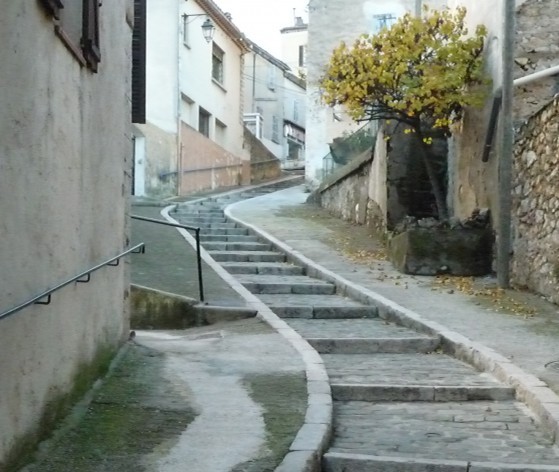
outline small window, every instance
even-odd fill
[[[295,99],[293,105],[293,120],[296,122],[300,121],[299,120],[299,100]]]
[[[275,91],[276,87],[276,68],[273,64],[269,64],[268,73],[268,81],[267,86],[269,90],[274,91]]]
[[[272,141],[279,144],[280,143],[279,132],[279,121],[278,117],[274,115],[273,117],[272,124]]]
[[[217,119],[215,121],[215,140],[220,146],[224,147],[226,143],[226,137],[227,127],[224,123]]]
[[[390,13],[386,13],[384,14],[374,15],[373,17],[376,23],[375,28],[376,33],[382,29],[389,28],[396,22],[397,18],[394,14]]]
[[[78,61],[81,65],[89,67],[92,71],[96,72],[101,59],[100,50],[99,23],[99,8],[100,4],[99,0],[85,0],[81,1],[59,0],[40,0],[40,2],[52,17],[55,23],[54,28],[55,32]]]
[[[223,85],[224,75],[224,56],[225,54],[214,42],[212,50],[212,78],[219,83]]]
[[[298,63],[299,67],[305,67],[306,63],[306,45],[300,45],[299,48],[299,52]]]
[[[210,134],[210,120],[211,114],[202,108],[200,106],[199,110],[198,129],[200,133],[209,138]]]

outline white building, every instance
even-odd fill
[[[243,145],[243,71],[244,55],[248,49],[242,34],[226,15],[210,0],[147,0],[147,64],[146,123],[137,125],[136,174],[143,172],[145,176],[145,193],[152,195],[166,196],[189,193],[204,189],[237,185],[250,182],[250,153]],[[215,28],[212,41],[204,37],[202,26],[207,25],[208,20]],[[144,156],[146,164],[144,170],[139,162]]]
[[[308,26],[304,21],[302,17],[295,17],[293,26],[283,28],[280,30],[281,36],[281,55],[282,59],[297,76],[306,78],[306,64],[308,37]]]
[[[245,123],[250,130],[281,162],[283,168],[290,168],[302,166],[304,161],[305,127],[306,84],[303,80],[292,73],[287,65],[254,43],[250,41],[251,53],[245,57],[244,92]]]

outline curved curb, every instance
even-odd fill
[[[265,322],[288,341],[300,355],[305,367],[307,387],[307,408],[303,425],[298,432],[281,464],[275,470],[279,472],[319,472],[322,455],[330,441],[332,430],[332,414],[333,404],[328,376],[322,359],[315,349],[300,335],[274,313],[259,299],[245,288],[242,284],[211,257],[205,249],[201,247],[201,257],[208,266],[214,271],[240,295],[247,302],[247,306],[257,311],[257,317]],[[186,230],[178,228],[176,229],[192,247],[196,248],[195,238]],[[161,214],[167,221],[179,223],[168,214],[176,205],[170,205],[162,210]],[[244,189],[237,192],[243,192],[248,189]],[[236,192],[227,192],[231,194]]]
[[[290,261],[305,267],[309,276],[324,280],[335,284],[338,293],[353,298],[361,303],[378,306],[380,318],[395,322],[405,327],[429,334],[440,336],[444,350],[453,356],[472,365],[478,369],[492,374],[499,380],[515,389],[517,399],[527,405],[540,421],[545,430],[552,436],[554,442],[559,445],[559,396],[537,377],[524,371],[496,351],[453,331],[441,324],[426,319],[417,313],[404,307],[377,293],[367,289],[340,276],[316,263],[300,252],[263,230],[232,215],[231,210],[242,201],[228,206],[225,210],[225,215],[233,221],[249,229],[272,244],[276,249],[285,253]]]

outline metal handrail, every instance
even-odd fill
[[[492,149],[495,132],[502,102],[502,90],[500,86],[494,93],[493,102],[489,123],[482,155],[482,162],[488,162],[490,153]],[[512,82],[514,87],[522,86],[538,80],[544,78],[550,77],[559,74],[559,65],[555,65],[540,71],[538,71],[516,79]]]
[[[183,229],[193,231],[195,232],[196,245],[197,263],[198,275],[198,279],[200,302],[205,302],[204,292],[202,272],[201,253],[200,248],[200,227],[194,227],[151,218],[144,217],[137,215],[130,215],[131,218],[134,219],[169,226]]]
[[[4,319],[29,306],[34,304],[43,305],[49,305],[51,301],[51,295],[56,291],[74,282],[79,283],[88,283],[91,278],[91,273],[105,266],[118,266],[121,258],[131,253],[145,253],[145,246],[143,242],[133,247],[108,260],[105,261],[61,283],[50,289],[45,291],[23,303],[20,304],[0,314],[0,320]]]

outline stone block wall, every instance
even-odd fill
[[[547,297],[559,304],[559,98],[555,98],[523,126],[518,134],[514,158],[513,197],[513,241],[512,280],[515,285],[528,288]]]

